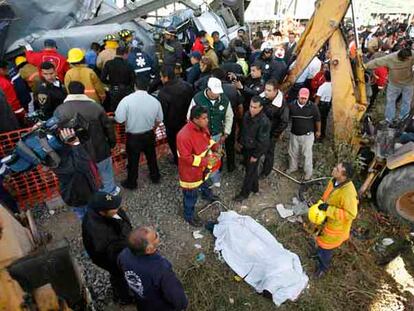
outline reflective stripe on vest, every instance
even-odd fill
[[[205,180],[207,180],[209,177],[210,173],[208,173],[204,178],[203,180],[191,182],[187,182],[180,180],[179,182],[181,187],[187,189],[192,189],[197,188],[203,184]]]
[[[326,227],[324,227],[323,232],[327,234],[327,235],[336,236],[343,236],[345,232],[342,230],[337,230]]]
[[[333,249],[338,247],[346,240],[340,240],[334,243],[329,243],[322,241],[320,237],[318,237],[317,236],[316,241],[318,245],[319,246],[324,249]]]
[[[96,93],[96,90],[94,89],[85,89],[84,93],[86,94],[91,93]]]

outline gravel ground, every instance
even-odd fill
[[[192,233],[195,229],[189,226],[182,218],[182,194],[178,185],[178,176],[176,168],[166,157],[159,162],[162,179],[160,184],[152,184],[149,179],[146,165],[140,167],[139,186],[135,191],[123,190],[123,205],[131,219],[133,226],[144,224],[150,224],[156,226],[160,234],[161,241],[160,252],[170,260],[178,274],[193,263],[197,254],[205,249],[207,244],[212,242],[212,237],[207,231],[203,231],[204,238],[200,240],[194,240]],[[56,241],[65,237],[70,243],[74,256],[77,260],[83,273],[87,285],[90,290],[95,301],[97,310],[121,310],[119,306],[113,305],[111,301],[112,295],[109,284],[109,278],[106,272],[92,264],[85,252],[82,244],[80,224],[74,214],[66,208],[57,208],[47,212],[44,207],[36,213],[41,228],[51,233]],[[240,190],[244,172],[240,164],[234,172],[229,173],[224,169],[221,189],[215,192],[221,197],[222,201],[229,209],[233,209],[241,214],[248,214],[258,218],[259,211],[270,206],[274,206],[278,203],[290,203],[292,198],[297,195],[298,186],[273,172],[271,176],[260,182],[260,194],[253,195],[241,204],[234,204],[232,199]],[[287,157],[285,153],[276,152],[275,165],[283,170],[287,168]],[[201,215],[204,220],[210,219],[219,214],[218,209],[210,209]],[[267,212],[259,218],[268,221],[272,213]],[[200,199],[197,207],[202,208],[207,204]],[[285,139],[280,149],[287,150],[287,140]],[[194,244],[200,244],[202,249],[197,249]],[[123,310],[134,310],[127,307]],[[300,174],[294,176],[300,179]]]

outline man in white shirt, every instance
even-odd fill
[[[331,108],[332,96],[332,87],[330,71],[325,71],[324,75],[325,77],[325,81],[318,89],[317,93],[315,97],[315,103],[318,107],[320,112],[321,118],[321,135],[320,140],[326,137],[326,133],[327,119]]]
[[[138,78],[136,80],[136,91],[121,100],[115,112],[115,120],[119,123],[125,123],[125,128],[127,140],[126,143],[126,149],[128,160],[128,168],[127,166],[128,175],[127,179],[120,184],[124,187],[131,190],[137,188],[137,183],[139,163],[141,152],[145,154],[150,173],[150,178],[153,183],[159,183],[160,179],[160,175],[157,162],[156,150],[155,146],[156,140],[155,130],[163,120],[163,114],[160,102],[154,97],[147,93],[148,81]]]

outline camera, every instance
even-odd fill
[[[2,159],[0,163],[8,168],[7,172],[22,172],[27,171],[40,164],[53,168],[59,167],[60,162],[60,158],[57,152],[63,148],[65,144],[69,144],[78,138],[82,142],[89,140],[88,129],[88,123],[81,115],[77,114],[68,121],[61,121],[58,117],[53,117],[45,121],[38,122],[38,127],[34,130],[23,135],[16,145],[12,154]],[[59,131],[64,128],[74,129],[74,133],[63,140],[62,139]]]

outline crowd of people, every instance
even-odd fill
[[[8,132],[27,125],[26,114],[36,112],[44,121],[52,117],[58,118],[61,130],[59,136],[66,146],[59,151],[60,163],[54,170],[60,182],[62,197],[82,221],[82,232],[85,249],[94,263],[110,273],[115,296],[120,303],[130,303],[134,295],[140,310],[181,310],[187,307],[187,298],[167,259],[158,254],[159,236],[153,227],[143,226],[135,229],[122,209],[120,188],[116,182],[112,165],[111,150],[116,144],[113,122],[124,123],[126,132],[127,178],[120,183],[124,189],[135,190],[138,186],[139,159],[142,152],[146,157],[151,183],[161,183],[162,178],[157,162],[155,129],[163,122],[183,194],[184,219],[192,226],[202,226],[194,211],[199,195],[208,202],[220,200],[214,191],[221,186],[221,175],[236,170],[238,153],[242,153],[245,176],[241,188],[234,200],[241,202],[259,191],[259,180],[267,178],[272,171],[276,152],[283,152],[280,142],[290,123],[288,155],[289,159],[288,175],[298,171],[303,157],[303,181],[313,178],[313,145],[315,141],[322,143],[330,133],[327,122],[331,107],[332,93],[329,54],[325,48],[314,58],[286,95],[278,88],[288,71],[295,67],[296,33],[288,33],[284,42],[265,41],[261,32],[254,33],[252,41],[242,28],[227,46],[220,39],[220,33],[199,31],[190,47],[183,47],[173,27],[167,27],[161,42],[161,65],[156,57],[145,52],[133,32],[126,29],[106,36],[102,47],[95,41],[87,52],[75,47],[69,50],[67,57],[59,54],[55,40],[45,40],[43,51],[27,51],[14,59],[15,67],[5,61],[0,61],[0,132]],[[414,21],[407,29],[402,29],[394,22],[361,32],[359,36],[369,76],[368,85],[371,106],[375,104],[378,93],[386,88],[386,121],[391,124],[397,119],[404,120],[409,115],[414,83],[413,60]],[[328,270],[333,248],[339,247],[349,236],[350,225],[356,216],[356,200],[343,202],[335,195],[329,196],[333,189],[342,187],[348,196],[357,196],[351,180],[353,170],[349,163],[340,163],[332,173],[334,179],[324,200],[329,203],[319,205],[331,219],[332,231],[324,230],[318,242],[320,263],[318,271],[320,275]],[[356,57],[356,35],[349,29],[347,36],[351,61]],[[413,141],[414,125],[412,120],[400,142]],[[74,120],[85,131],[83,136],[71,126]],[[398,118],[394,109],[400,95],[402,102]],[[114,112],[114,119],[108,117],[107,112]],[[192,65],[185,69],[186,59]]]

